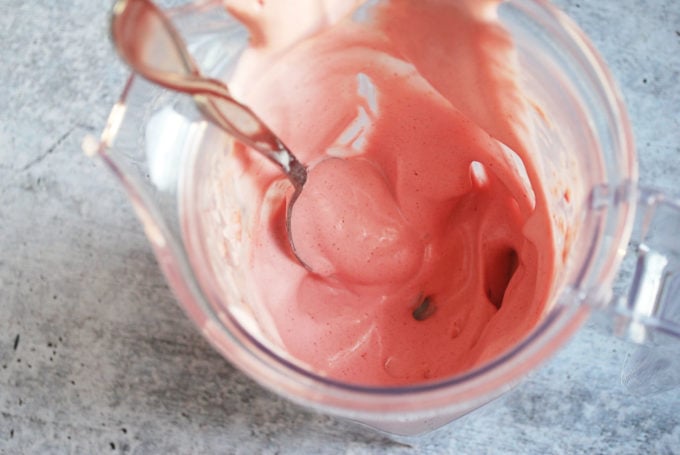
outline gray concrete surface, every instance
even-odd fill
[[[676,390],[645,397],[630,396],[620,385],[619,371],[628,346],[610,336],[593,321],[560,353],[497,404],[442,431],[406,447],[337,419],[308,412],[263,390],[219,357],[203,340],[176,305],[121,189],[99,164],[82,155],[79,142],[86,133],[98,134],[127,74],[114,56],[107,35],[108,0],[0,0],[0,347],[0,453],[268,453],[680,453],[680,393]],[[638,144],[642,181],[677,192],[680,179],[680,4],[675,0],[561,0],[557,2],[585,29],[610,64],[628,102]]]

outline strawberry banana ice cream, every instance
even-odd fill
[[[226,0],[227,9],[249,28],[251,40],[229,83],[235,94],[258,113],[309,169],[308,181],[292,212],[291,231],[296,251],[307,267],[294,256],[286,232],[286,208],[293,189],[275,166],[238,143],[225,159],[244,195],[256,209],[247,223],[248,261],[244,266],[252,291],[250,306],[268,332],[264,335],[294,359],[321,375],[351,383],[378,385],[411,384],[461,373],[495,357],[520,341],[539,321],[551,297],[556,265],[554,229],[527,117],[529,106],[515,80],[517,68],[511,39],[496,19],[498,1],[392,0],[367,7],[348,1],[276,1]]]

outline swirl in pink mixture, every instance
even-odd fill
[[[310,167],[309,181],[296,206],[291,227],[297,250],[314,272],[304,269],[292,254],[285,236],[285,206],[291,190],[273,165],[241,147],[229,156],[256,188],[251,196],[258,207],[249,268],[257,293],[257,308],[264,308],[277,333],[272,335],[289,354],[321,374],[347,382],[380,385],[408,384],[457,374],[492,358],[517,343],[536,325],[549,301],[555,271],[555,245],[551,217],[526,120],[527,105],[517,84],[512,41],[496,19],[496,1],[393,0],[366,9],[344,1],[273,1],[227,0],[230,11],[251,29],[251,46],[243,55],[230,85]]]

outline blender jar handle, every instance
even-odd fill
[[[638,197],[636,214],[629,248],[625,259],[635,263],[628,291],[613,301],[613,308],[616,313],[614,333],[638,344],[625,360],[621,374],[621,382],[629,392],[639,395],[645,395],[663,392],[680,387],[680,201],[660,192],[646,188],[637,188]]]
[[[646,188],[638,188],[638,203],[627,258],[631,256],[635,263],[632,279],[626,295],[619,296],[614,303],[617,316],[616,333],[638,343],[654,342],[655,337],[680,339],[680,202],[659,191]]]

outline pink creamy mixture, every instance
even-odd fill
[[[512,40],[496,20],[497,1],[392,0],[355,13],[358,2],[325,0],[227,0],[227,7],[251,32],[250,48],[243,54],[229,87],[258,113],[310,169],[308,183],[294,211],[292,231],[299,254],[314,271],[304,268],[293,256],[286,237],[285,214],[291,186],[272,164],[238,144],[228,158],[252,191],[248,196],[257,208],[252,230],[248,274],[256,293],[252,305],[274,333],[266,334],[292,356],[320,374],[354,383],[381,385],[409,384],[459,373],[490,359],[516,344],[533,328],[545,310],[554,279],[556,252],[551,216],[526,120],[528,107],[517,82]]]

